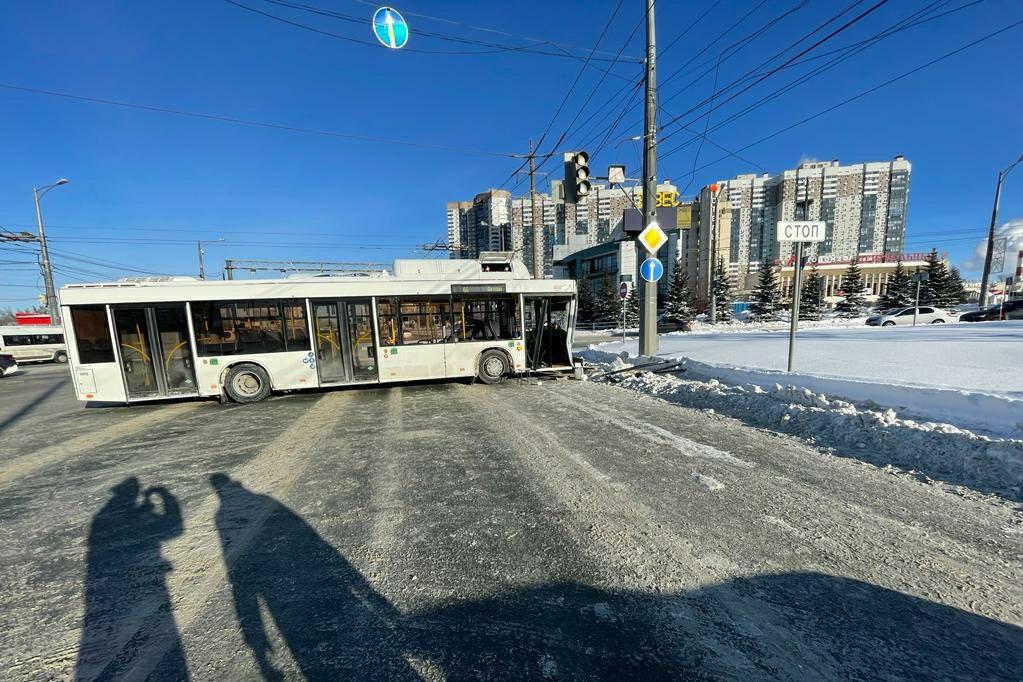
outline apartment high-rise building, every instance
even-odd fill
[[[500,251],[513,250],[511,220],[511,197],[508,191],[497,189],[490,189],[475,196],[472,201],[452,202],[447,203],[447,218],[448,240],[451,258],[476,258],[482,251]]]
[[[786,261],[794,251],[794,245],[776,242],[777,221],[804,220],[825,221],[826,241],[809,245],[803,250],[810,263],[846,262],[862,255],[894,256],[903,252],[911,164],[900,155],[889,161],[842,165],[838,161],[808,162],[776,175],[741,175],[717,182],[717,193],[705,187],[700,194],[699,258],[689,264],[689,275],[699,299],[704,299],[709,288],[712,263],[723,259],[736,289],[744,291],[753,288],[760,263]]]
[[[513,198],[507,190],[491,189],[474,197],[472,201],[448,202],[447,207],[447,230],[450,258],[476,258],[481,251],[493,250],[514,251],[532,270],[532,202],[529,196]],[[543,216],[546,276],[552,276],[555,245],[576,250],[607,241],[615,230],[621,228],[626,210],[642,203],[642,189],[637,187],[608,187],[595,184],[586,198],[575,204],[566,204],[561,197],[561,180],[552,180],[550,194],[538,193],[536,200],[538,210]],[[657,189],[666,191],[675,189],[665,183]]]

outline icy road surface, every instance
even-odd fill
[[[798,330],[796,351],[796,369],[799,373],[844,378],[875,383],[942,387],[1023,398],[1023,321],[926,325],[914,327],[824,327]],[[674,333],[661,335],[659,354],[686,356],[698,361],[733,367],[785,370],[787,361],[788,329],[736,331],[730,326],[724,333]],[[601,344],[599,349],[615,353],[623,348],[620,342]],[[623,347],[635,355],[637,343],[633,337]]]
[[[1012,502],[950,490],[725,418],[607,385],[564,381],[539,385],[513,381],[494,387],[447,383],[303,394],[238,408],[207,402],[87,409],[74,404],[64,368],[31,367],[0,388],[0,679],[251,679],[862,679],[1019,679],[1023,656],[1023,516]]]

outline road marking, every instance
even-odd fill
[[[709,459],[741,468],[755,468],[755,464],[714,447],[694,441],[647,422],[640,425],[628,418],[610,416],[606,410],[592,407],[581,400],[573,400],[573,408],[585,412],[592,417],[633,434],[659,447],[670,447],[686,457]]]
[[[729,577],[735,568],[729,560],[714,553],[699,552],[690,541],[665,527],[654,510],[640,501],[628,487],[618,483],[587,460],[584,455],[561,443],[553,430],[538,429],[533,420],[507,404],[499,404],[491,390],[483,389],[472,399],[488,429],[513,446],[511,450],[532,472],[532,479],[578,520],[576,526],[587,525],[586,539],[598,547],[580,546],[600,565],[611,565],[622,574],[621,586],[643,589],[656,577],[668,588],[683,591]],[[669,572],[662,571],[661,565],[672,567]]]
[[[92,450],[119,438],[137,433],[147,428],[207,405],[209,403],[191,402],[163,406],[129,418],[93,432],[86,433],[75,438],[15,458],[5,463],[0,474],[0,486],[87,451]]]

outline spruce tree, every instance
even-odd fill
[[[897,262],[895,269],[889,279],[884,293],[880,295],[875,307],[879,311],[906,307],[913,305],[915,298],[915,286],[911,275],[906,271],[900,258]]]
[[[733,316],[731,303],[732,301],[732,293],[731,286],[723,258],[718,260],[718,263],[714,273],[713,289],[715,296],[715,312],[717,321],[728,322],[732,320]]]
[[[957,267],[953,266],[949,268],[949,293],[954,305],[955,304],[965,303],[968,298],[960,272]]]
[[[799,320],[820,321],[823,304],[823,280],[818,271],[816,262],[804,280],[801,291],[800,299]]]
[[[611,276],[605,276],[602,280],[594,304],[594,320],[600,322],[611,322],[620,321],[621,315],[621,302],[618,294],[618,290],[612,281]]]
[[[778,311],[782,308],[780,291],[772,262],[765,259],[760,267],[758,275],[758,283],[751,296],[751,301],[749,309],[751,317],[755,320],[762,321],[778,319]]]
[[[955,303],[951,288],[951,283],[949,271],[943,260],[938,256],[937,249],[933,249],[926,259],[927,264],[925,270],[929,279],[921,284],[920,304],[941,308],[949,308]]]
[[[577,321],[586,323],[594,321],[594,312],[595,300],[591,284],[585,279],[579,279],[577,282]]]
[[[842,278],[841,286],[844,298],[836,305],[839,317],[850,318],[859,317],[862,313],[862,309],[866,306],[865,291],[862,279],[862,274],[854,257]]]
[[[675,260],[671,282],[670,281],[665,297],[664,320],[684,324],[690,322],[693,316],[693,312],[691,304],[691,294],[688,284],[687,274],[682,266],[680,258]]]

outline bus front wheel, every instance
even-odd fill
[[[53,356],[53,361],[59,364],[64,364],[68,362],[68,358],[66,352],[59,351]]]
[[[241,364],[230,368],[225,380],[225,391],[231,400],[238,403],[253,403],[265,399],[269,394],[271,389],[269,376],[263,368],[253,364]]]
[[[510,369],[507,357],[503,352],[496,350],[489,350],[482,354],[479,362],[478,377],[482,383],[489,384],[493,384],[502,381]]]

